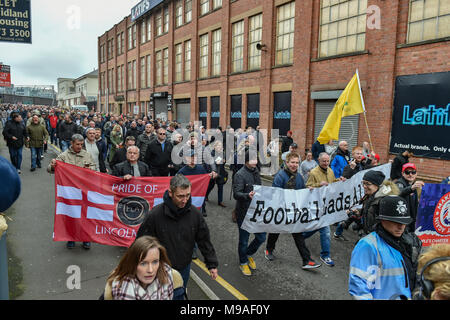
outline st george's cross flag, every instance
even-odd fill
[[[129,247],[134,240],[140,225],[154,206],[163,203],[164,192],[169,188],[171,177],[144,177],[136,178],[126,181],[121,178],[83,168],[57,161],[55,172],[55,216],[53,241],[62,241],[93,242],[106,245]],[[200,209],[204,201],[210,179],[209,174],[186,176],[192,182],[191,199],[193,205]]]

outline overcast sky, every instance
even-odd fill
[[[31,0],[32,44],[17,44],[6,42],[0,42],[0,62],[11,66],[11,80],[14,85],[54,85],[57,91],[57,78],[63,77],[72,78],[77,78],[98,68],[97,47],[98,36],[103,34],[131,13],[131,8],[139,2],[138,0]]]

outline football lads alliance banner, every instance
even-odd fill
[[[365,173],[370,170],[381,171],[388,180],[391,169],[390,163],[359,172],[346,181],[339,181],[320,188],[309,189],[293,190],[272,187],[260,186],[254,186],[255,194],[253,198],[243,222],[242,228],[251,233],[267,232],[272,233],[296,233],[316,230],[335,223],[346,220],[348,217],[346,210],[360,206],[359,202],[364,195],[362,183],[362,179]]]
[[[415,233],[421,240],[424,246],[429,246],[435,244],[450,244],[450,184],[425,184],[422,190],[416,222],[416,228]]]
[[[163,195],[169,187],[171,177],[147,177],[133,178],[128,181],[121,178],[83,168],[57,161],[55,172],[55,200],[54,241],[66,241],[93,242],[106,245],[128,247],[133,243],[140,225],[153,207],[163,202]],[[192,182],[191,194],[192,204],[199,208],[203,205],[210,178],[209,174],[202,175],[186,176]]]

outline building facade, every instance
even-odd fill
[[[58,93],[57,98],[59,107],[69,107],[75,105],[86,105],[95,107],[96,105],[99,93],[98,80],[98,71],[97,69],[89,73],[83,75],[76,79],[68,78],[57,78],[58,86]]]
[[[366,118],[361,115],[343,118],[340,138],[349,140],[351,145],[360,145],[364,141],[371,141],[376,152],[386,161],[394,156],[390,151],[391,131],[396,79],[401,76],[450,72],[450,0],[322,0],[318,1],[308,0],[180,0],[152,1],[144,0],[125,18],[98,38],[100,110],[123,114],[138,113],[180,122],[201,121],[208,128],[232,126],[236,128],[249,126],[280,130],[280,136],[292,129],[294,139],[302,150],[310,149],[341,92],[358,69],[366,108]],[[423,177],[437,180],[450,172],[449,160],[421,157],[413,159]]]
[[[0,87],[0,103],[16,104],[31,105],[43,105],[52,106],[56,105],[56,93],[54,90],[54,86],[50,85],[21,86],[21,85],[16,86],[11,84],[11,87]]]

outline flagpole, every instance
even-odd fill
[[[366,127],[368,134],[370,146],[372,151],[374,151],[374,150],[373,146],[369,129],[366,114],[366,110],[364,101],[360,82],[359,73],[358,69],[356,69],[356,71],[358,83],[360,94],[362,104],[364,112],[363,111]]]

